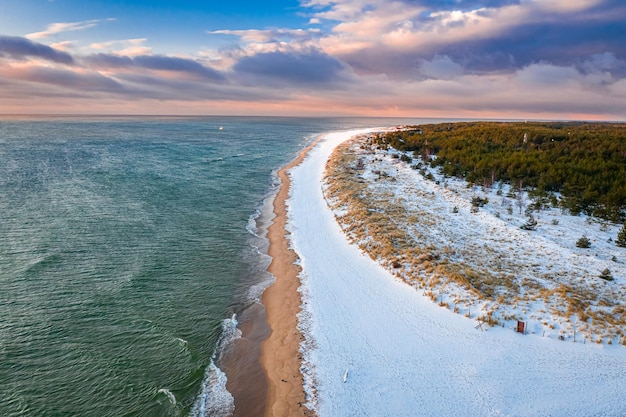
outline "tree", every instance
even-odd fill
[[[516,205],[518,206],[520,214],[521,214],[525,206],[525,198],[522,190],[521,187],[520,188],[516,196]]]
[[[510,190],[509,197],[517,200],[515,206],[522,213],[528,203],[519,192],[522,188],[542,200],[532,206],[545,206],[544,198],[549,197],[553,206],[558,205],[576,215],[582,213],[595,216],[612,222],[624,220],[626,205],[626,124],[584,123],[562,123],[459,122],[425,125],[400,132],[392,132],[374,138],[380,148],[392,147],[403,152],[412,152],[417,156],[422,155],[424,163],[441,170],[443,175],[464,178],[468,183],[489,185],[493,183],[508,184]],[[522,139],[526,133],[527,139],[525,144]]]
[[[473,207],[482,207],[486,204],[487,204],[489,200],[486,198],[482,198],[477,196],[473,196],[475,197],[472,197],[471,203]]]
[[[576,243],[576,246],[580,248],[589,248],[591,245],[591,241],[587,237],[583,235]]]
[[[617,237],[616,241],[615,241],[617,246],[624,247],[626,247],[626,224],[625,222],[622,228],[618,234]]]
[[[526,223],[519,227],[521,228],[521,229],[530,231],[535,230],[537,226],[537,222],[533,215],[529,215],[527,220]]]

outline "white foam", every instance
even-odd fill
[[[257,220],[261,214],[261,210],[257,209],[253,213],[249,218],[246,226],[246,230],[251,234],[256,237],[258,237],[257,231],[258,232]]]
[[[234,411],[234,398],[226,388],[227,378],[225,374],[215,363],[218,356],[225,348],[235,340],[241,337],[241,332],[237,327],[236,315],[235,314],[229,319],[225,319],[222,323],[222,333],[217,345],[211,361],[205,372],[200,394],[198,395],[190,413],[190,417],[226,417],[231,416]]]
[[[278,187],[278,183],[272,183],[272,189],[264,199],[261,205],[249,218],[247,226],[247,231],[251,234],[250,245],[254,252],[254,259],[250,262],[254,268],[257,281],[248,287],[246,297],[246,301],[259,302],[262,295],[266,288],[274,282],[274,277],[266,270],[271,262],[271,258],[267,253],[269,242],[267,238],[267,229],[272,224],[272,220],[274,216],[273,209],[273,204]]]
[[[168,389],[164,388],[162,388],[158,390],[158,393],[161,393],[165,395],[173,406],[176,406],[177,403],[175,395]]]

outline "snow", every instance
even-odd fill
[[[476,327],[477,322],[439,306],[418,290],[398,279],[349,241],[324,199],[322,186],[324,166],[334,148],[351,137],[364,131],[327,133],[301,164],[291,171],[292,183],[289,204],[289,228],[292,245],[300,257],[303,305],[300,323],[305,339],[301,346],[309,403],[321,417],[370,416],[626,416],[626,380],[623,376],[626,368],[626,349],[620,345],[563,342],[555,338],[518,334],[507,328],[495,327],[484,331]]]
[[[468,187],[465,181],[444,177],[432,168],[412,169],[411,165],[400,161],[398,150],[376,151],[363,146],[364,140],[351,144],[348,153],[358,159],[359,170],[353,170],[348,176],[351,182],[345,186],[363,196],[358,204],[366,204],[370,211],[382,214],[363,219],[358,210],[351,211],[341,197],[342,187],[327,187],[326,194],[340,223],[351,239],[385,265],[405,266],[393,273],[418,288],[427,288],[431,298],[472,318],[490,319],[499,325],[515,328],[518,319],[524,321],[531,332],[550,337],[610,344],[625,343],[626,323],[626,267],[623,262],[626,251],[613,243],[621,226],[582,216],[564,215],[559,208],[542,207],[539,211],[531,211],[537,222],[536,230],[526,231],[518,227],[527,221],[524,209],[532,202],[527,193],[515,194],[508,185],[502,184],[490,188]],[[488,297],[480,298],[448,276],[455,271],[466,277],[471,273],[474,287]],[[590,238],[592,248],[576,248],[576,241],[584,235]],[[609,269],[615,280],[610,282],[599,278],[604,269]],[[390,248],[384,236],[394,232],[396,247]],[[471,206],[473,197],[488,203],[479,209]],[[453,264],[435,266],[430,262],[433,257]],[[401,247],[397,236],[406,236],[409,242]],[[367,188],[357,185],[354,180],[365,182]],[[378,224],[372,225],[372,217],[377,217]],[[377,228],[377,232],[365,232],[364,223],[369,231]],[[343,175],[338,170],[329,175]]]

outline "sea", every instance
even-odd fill
[[[220,367],[220,354],[241,335],[237,316],[257,301],[273,278],[265,271],[269,263],[265,229],[272,219],[267,210],[277,188],[276,172],[322,133],[331,131],[419,123],[421,119],[335,118],[190,117],[0,116],[0,416],[232,416],[235,402],[227,387],[227,377]]]

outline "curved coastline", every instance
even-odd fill
[[[602,415],[621,416],[626,409],[620,399],[624,384],[620,370],[626,363],[626,357],[620,349],[604,349],[593,344],[568,343],[543,337],[523,336],[504,328],[479,329],[473,321],[433,303],[426,295],[403,282],[349,241],[323,196],[322,177],[324,166],[335,148],[348,138],[345,133],[327,136],[303,163],[290,171],[292,184],[289,200],[289,224],[292,244],[304,266],[300,279],[305,318],[304,336],[316,341],[311,351],[303,350],[304,362],[314,364],[315,413],[329,416],[368,415],[394,416],[435,415],[463,415],[478,416],[510,414],[532,417],[540,415],[571,416]]]

